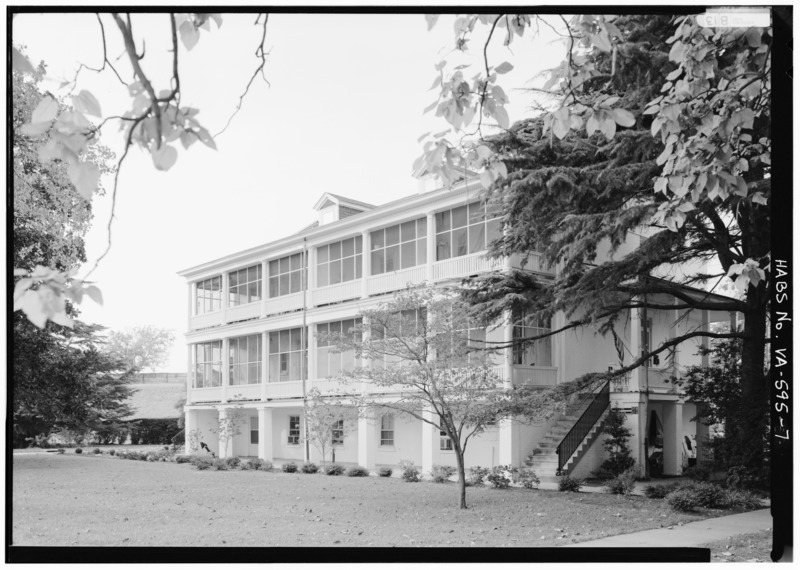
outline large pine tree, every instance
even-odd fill
[[[525,120],[488,142],[509,169],[508,177],[497,182],[491,191],[492,199],[502,204],[505,236],[493,245],[491,255],[540,252],[548,263],[560,268],[556,280],[542,281],[523,269],[474,281],[464,295],[485,318],[498,318],[506,309],[548,319],[561,310],[567,315],[567,329],[591,325],[605,335],[633,309],[739,311],[744,317],[743,330],[724,332],[694,330],[656,346],[636,358],[626,371],[692,337],[742,339],[742,402],[740,418],[729,424],[739,445],[734,462],[760,472],[765,465],[764,439],[768,380],[765,371],[765,343],[768,301],[770,234],[768,158],[762,157],[769,147],[769,92],[752,94],[728,86],[748,74],[768,87],[769,66],[756,67],[760,37],[736,35],[717,41],[705,54],[709,89],[691,97],[680,94],[675,124],[685,128],[677,133],[686,156],[675,156],[677,146],[659,136],[660,114],[653,113],[663,92],[673,96],[672,81],[681,76],[674,61],[676,25],[669,17],[625,16],[613,21],[623,40],[614,52],[595,50],[587,56],[595,74],[571,100],[572,108],[602,109],[605,104],[633,112],[635,123],[608,136],[598,131],[587,136],[586,124],[554,137],[553,115]],[[695,184],[697,191],[677,209],[675,199],[688,179],[670,180],[670,192],[653,191],[666,159],[675,161],[675,171],[686,167],[688,152],[704,157],[695,144],[704,116],[721,117],[702,142],[723,156],[710,158],[716,177],[742,175],[747,185],[747,192],[713,193]],[[729,282],[728,271],[753,259],[764,272],[760,281],[749,283],[740,299],[691,294],[688,288]],[[719,265],[712,275],[706,270],[664,272],[662,268],[700,261],[705,268]],[[645,236],[632,251],[620,248],[632,231]],[[602,244],[610,244],[614,259],[596,257]],[[682,216],[682,224],[676,224],[663,214],[666,207]],[[731,117],[743,114],[748,118],[736,125]],[[738,164],[734,173],[728,164]]]

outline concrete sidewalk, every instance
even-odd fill
[[[698,521],[678,526],[655,529],[608,537],[586,542],[575,543],[567,546],[574,547],[616,547],[620,548],[643,547],[657,547],[661,548],[678,547],[692,547],[742,534],[747,534],[772,528],[773,523],[769,508],[749,512]]]

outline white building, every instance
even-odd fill
[[[317,331],[347,330],[360,311],[386,300],[409,284],[445,282],[520,265],[520,259],[492,260],[484,258],[485,245],[497,236],[499,223],[481,201],[479,184],[471,181],[451,190],[438,188],[376,207],[326,192],[315,205],[318,221],[296,234],[179,272],[188,282],[188,371],[186,414],[187,454],[191,437],[198,437],[220,456],[256,456],[275,462],[321,460],[318,450],[303,443],[303,396],[312,387],[328,390],[338,369],[355,366],[352,355],[331,353],[317,342]],[[668,379],[686,365],[699,364],[698,341],[681,344],[668,368],[663,362],[640,368],[626,381],[610,385],[610,394],[600,395],[595,405],[602,417],[609,405],[625,408],[633,434],[630,444],[641,466],[644,454],[662,453],[664,474],[679,474],[694,453],[695,441],[703,441],[705,427],[689,420],[695,415],[695,404],[685,403]],[[379,418],[358,420],[357,429],[347,432],[335,451],[337,462],[363,465],[369,469],[412,459],[426,474],[433,464],[456,464],[448,439],[426,423],[389,413]],[[621,364],[614,340],[584,329],[557,335],[524,351],[510,351],[497,371],[507,387],[521,385],[549,386]],[[465,466],[524,465],[533,455],[532,464],[539,475],[554,475],[557,467],[555,449],[583,411],[536,426],[504,420],[468,445]],[[647,317],[649,333],[656,343],[713,321],[728,320],[731,316],[700,311],[678,318],[677,311],[650,311]],[[583,477],[600,464],[603,451],[596,434],[600,422],[592,420],[577,433],[577,452],[564,470]],[[634,310],[617,334],[622,342],[624,363],[640,352],[643,316]],[[246,415],[239,433],[228,440],[215,432],[220,419],[233,412]],[[542,331],[506,326],[487,331],[487,340],[506,340]],[[538,255],[530,255],[524,267],[542,279],[553,279],[553,271],[539,263]],[[651,434],[647,453],[642,434]],[[564,324],[557,316],[551,326]]]

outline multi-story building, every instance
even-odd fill
[[[545,281],[555,275],[534,253],[526,259],[489,260],[483,254],[500,229],[497,213],[483,203],[479,184],[465,181],[459,188],[431,190],[376,207],[326,192],[314,206],[318,220],[296,234],[179,272],[188,282],[188,380],[185,412],[187,452],[191,438],[200,438],[218,455],[256,456],[273,461],[320,461],[319,452],[304,441],[304,396],[311,388],[332,389],[337,371],[357,366],[353,354],[332,352],[317,338],[317,332],[347,331],[362,309],[373,307],[412,284],[438,284],[516,266],[523,267]],[[668,378],[685,366],[700,363],[699,341],[681,344],[668,364],[655,361],[595,395],[596,417],[577,419],[586,407],[538,426],[503,420],[479,436],[466,450],[466,466],[520,465],[530,460],[541,475],[553,475],[558,467],[555,450],[569,430],[575,453],[562,449],[564,468],[582,476],[598,466],[603,454],[596,432],[609,405],[624,408],[634,435],[629,443],[642,465],[644,455],[662,454],[664,473],[679,474],[707,433],[704,425],[690,421],[696,413],[695,404],[685,402]],[[651,311],[645,315],[634,309],[617,331],[618,342],[585,329],[556,335],[522,350],[509,350],[495,370],[507,387],[525,385],[546,387],[632,361],[648,337],[656,342],[731,316],[703,311],[679,315],[672,311]],[[389,412],[379,417],[358,419],[357,428],[336,435],[336,462],[358,464],[371,469],[412,459],[426,473],[433,464],[456,464],[448,438],[429,424]],[[507,324],[486,330],[487,340],[508,341],[564,325],[564,317],[555,316],[552,323]],[[220,440],[217,426],[234,408],[244,423],[232,438]]]

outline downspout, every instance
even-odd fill
[[[307,258],[307,238],[304,236],[303,245],[303,299],[302,316],[301,339],[301,378],[303,405],[303,422],[304,444],[304,462],[308,463],[310,457],[307,418],[307,393],[306,376],[307,344],[306,340],[307,310],[308,273]]]

